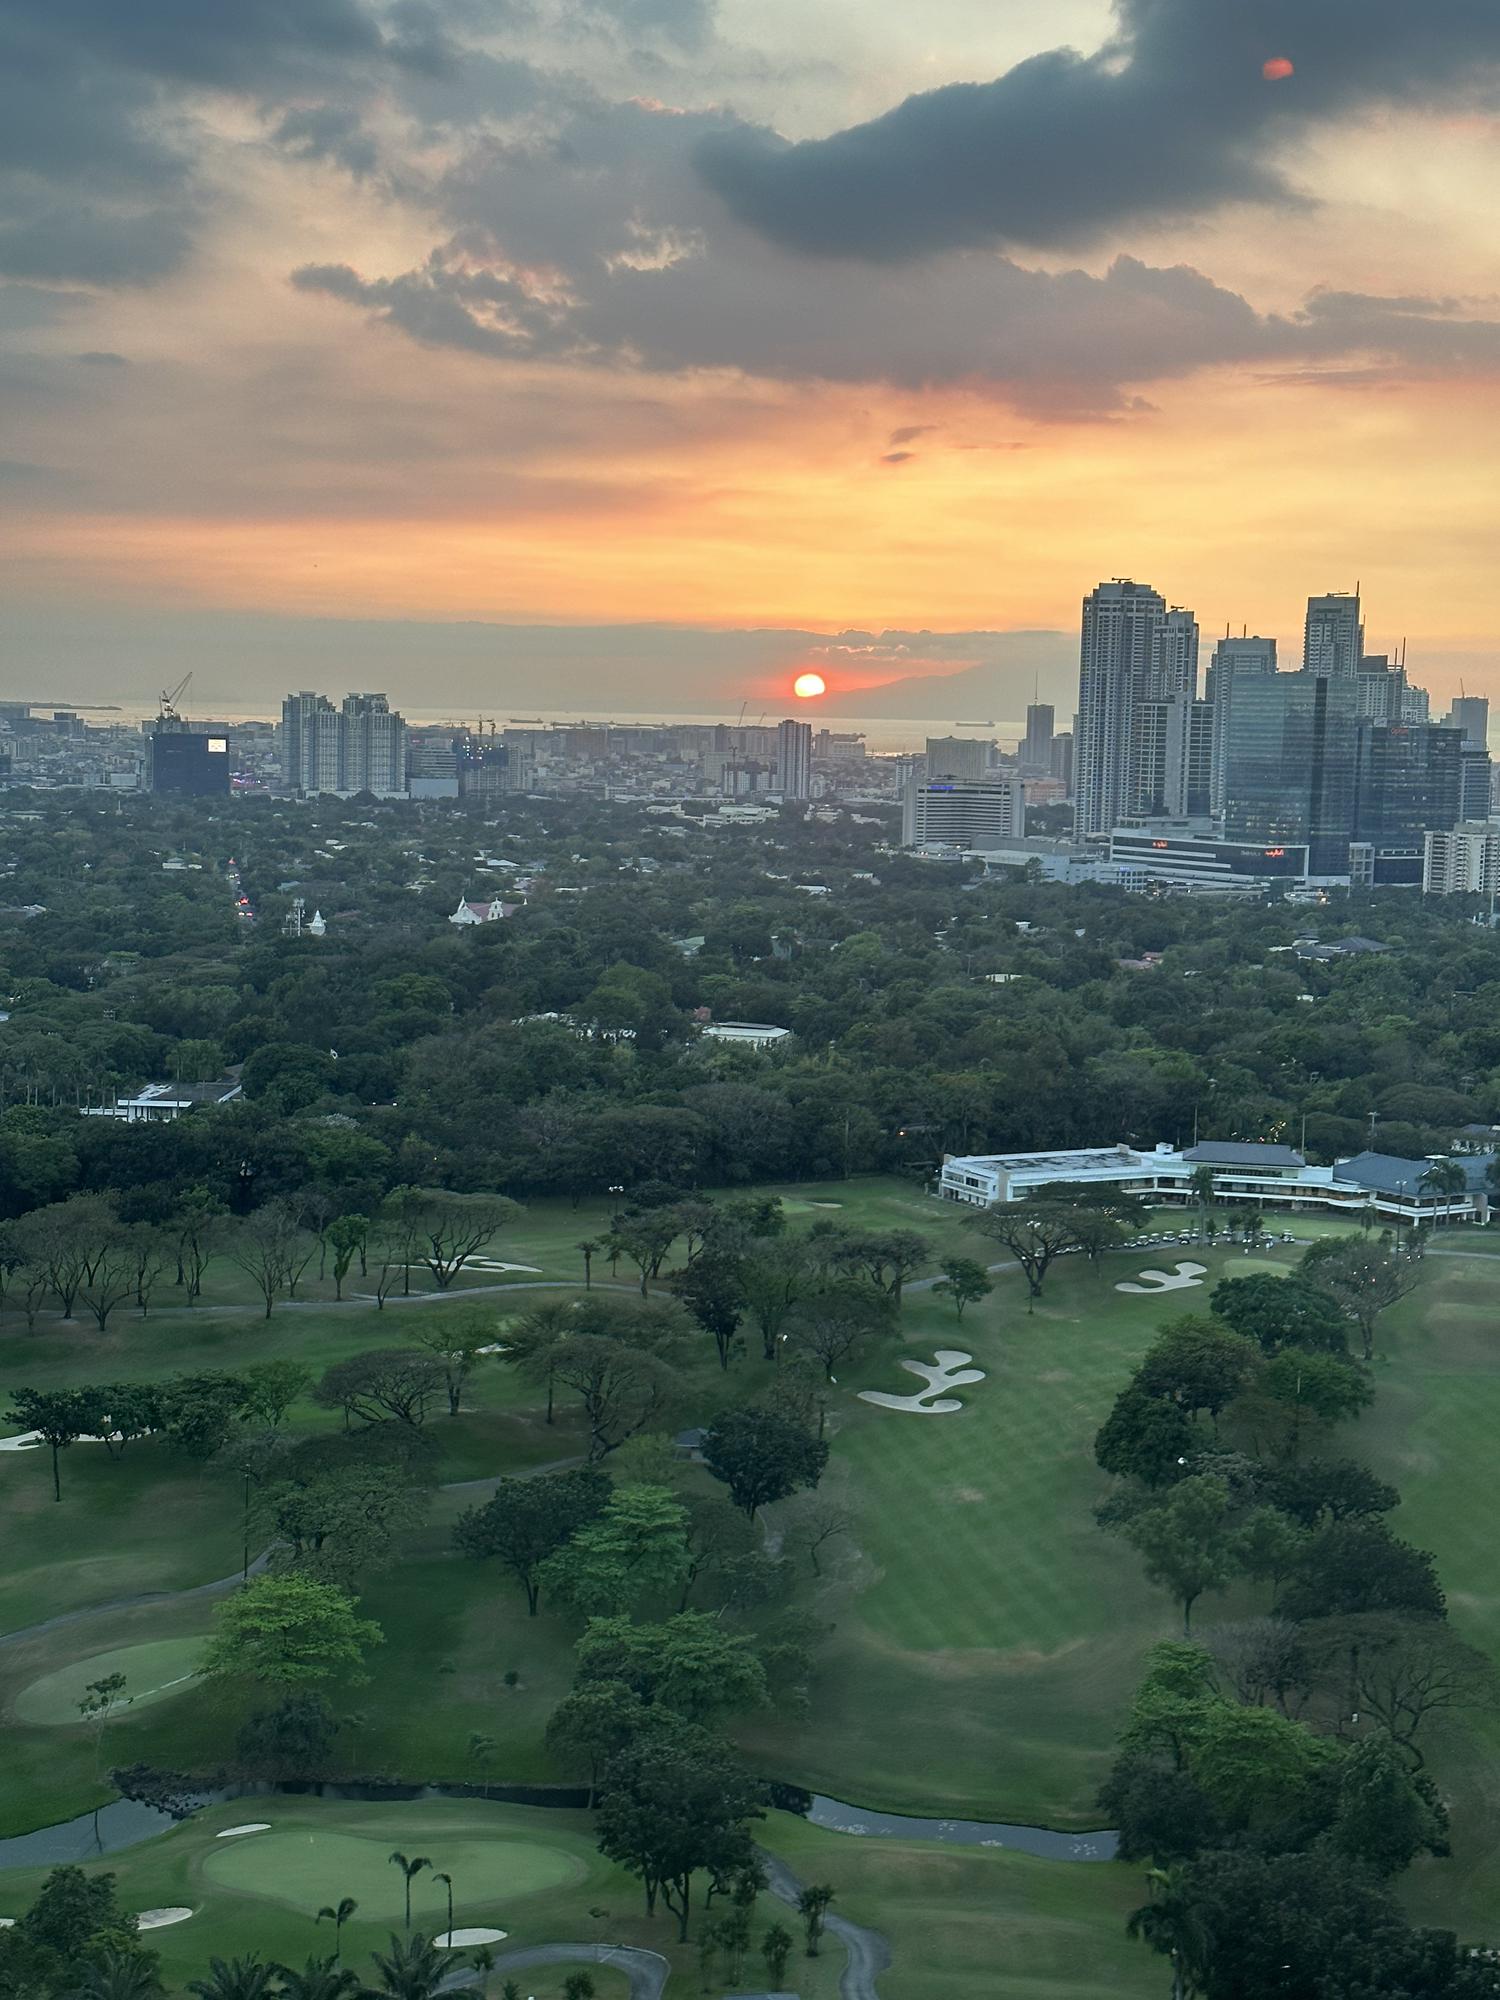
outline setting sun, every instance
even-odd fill
[[[824,678],[816,672],[804,672],[795,679],[793,686],[793,693],[800,698],[807,699],[823,695],[826,691],[826,684]]]

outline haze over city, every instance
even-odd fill
[[[1101,575],[1157,577],[1213,631],[1297,632],[1308,591],[1363,588],[1374,646],[1407,655],[1439,698],[1490,686],[1499,316],[1491,292],[1498,12],[1468,0],[1221,4],[1141,0],[791,6],[760,0],[541,0],[533,7],[328,0],[186,9],[178,0],[8,0],[0,17],[4,222],[0,229],[0,562],[7,689],[34,700],[148,699],[192,665],[200,706],[273,708],[288,685],[382,685],[406,705],[714,712],[783,701],[796,671],[824,672],[829,713],[1018,717],[1027,698],[1071,699],[1080,595]],[[991,678],[982,704],[940,683],[973,667]]]

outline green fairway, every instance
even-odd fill
[[[396,1923],[405,1908],[404,1880],[383,1841],[331,1830],[286,1826],[218,1843],[202,1864],[206,1878],[232,1893],[265,1897],[307,1911],[352,1895],[368,1919]],[[452,1875],[456,1910],[506,1910],[513,1900],[580,1881],[586,1871],[575,1857],[540,1841],[475,1840],[447,1840],[433,1867]],[[414,1877],[410,1895],[413,1920],[429,1926],[446,1912],[446,1890],[429,1869]]]
[[[184,1693],[194,1678],[203,1648],[200,1638],[175,1638],[147,1642],[80,1657],[30,1683],[15,1696],[12,1708],[20,1721],[48,1725],[79,1723],[79,1706],[88,1686],[116,1673],[124,1674],[127,1685],[115,1701],[112,1714],[135,1709]]]
[[[683,1947],[668,1916],[644,1918],[640,1885],[597,1855],[586,1814],[434,1799],[376,1805],[275,1797],[212,1807],[156,1839],[86,1867],[115,1874],[122,1906],[130,1910],[176,1905],[193,1909],[193,1919],[152,1935],[170,1992],[201,1975],[210,1956],[258,1955],[295,1964],[330,1948],[329,1926],[316,1922],[316,1909],[349,1894],[360,1906],[342,1934],[343,1961],[359,1970],[402,1924],[402,1877],[387,1858],[392,1849],[430,1856],[433,1869],[453,1874],[457,1925],[492,1925],[509,1933],[496,1952],[560,1939],[639,1945],[666,1955],[674,1967],[666,2000],[686,2000],[700,1992],[696,1944],[702,1913]],[[836,1911],[887,1936],[895,1959],[878,1984],[882,2000],[961,2000],[1002,1988],[1022,2000],[1092,2000],[1104,1992],[1132,2000],[1160,1992],[1160,1962],[1125,1937],[1125,1916],[1141,1899],[1141,1873],[1122,1866],[1042,1862],[1019,1854],[846,1837],[773,1812],[756,1830],[762,1844],[808,1880],[832,1884]],[[802,2000],[835,2000],[846,1957],[834,1937],[814,1960],[798,1949],[787,1972]],[[444,1890],[426,1870],[413,1881],[413,1922],[435,1931],[447,1917]],[[0,1873],[0,1912],[23,1909],[42,1882],[42,1871]],[[522,1991],[538,2000],[557,2000],[567,1968],[526,1973]],[[757,1940],[773,1922],[798,1930],[794,1912],[762,1895],[752,1925]],[[624,2000],[623,1978],[593,1967],[600,2000]],[[271,1831],[220,1841],[216,1834],[252,1818],[272,1822]],[[753,1952],[737,1988],[753,1991],[760,1963]]]

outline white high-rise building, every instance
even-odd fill
[[[1083,602],[1078,710],[1074,751],[1076,832],[1083,836],[1107,834],[1134,809],[1135,731],[1137,712],[1149,695],[1152,672],[1161,660],[1158,637],[1168,608],[1159,592],[1130,580],[1117,579],[1100,584]]]
[[[1465,894],[1494,896],[1500,889],[1500,826],[1490,820],[1460,823],[1450,830],[1429,830],[1424,835],[1423,891],[1427,894],[1444,895]]]
[[[285,788],[307,795],[367,790],[382,796],[405,792],[407,776],[405,719],[391,710],[385,694],[349,694],[337,712],[326,695],[304,690],[286,697],[282,706],[282,769]]]
[[[1303,663],[1305,671],[1335,678],[1352,679],[1359,673],[1364,647],[1364,634],[1359,593],[1332,593],[1308,597],[1306,614]]]
[[[349,693],[343,701],[341,713],[341,790],[349,792],[367,791],[382,797],[405,792],[407,779],[406,728],[403,716],[392,711],[385,693]]]
[[[282,779],[288,789],[309,794],[339,791],[341,779],[340,718],[326,695],[305,690],[285,697],[282,707]]]
[[[980,850],[1007,842],[1025,833],[1025,806],[1023,785],[1019,775],[992,775],[980,782],[910,781],[903,794],[903,845],[927,849]]]

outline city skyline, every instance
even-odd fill
[[[198,665],[205,698],[275,701],[288,683],[386,686],[406,706],[437,680],[454,706],[535,701],[565,655],[569,704],[685,710],[769,698],[792,679],[799,633],[814,647],[869,634],[836,661],[829,713],[890,682],[982,666],[1017,714],[1034,689],[1062,706],[1080,576],[1167,575],[1204,629],[1276,633],[1290,659],[1306,592],[1361,589],[1381,614],[1366,643],[1409,655],[1440,702],[1495,680],[1492,479],[1500,337],[1488,285],[1487,197],[1500,140],[1486,111],[1500,22],[1452,0],[1415,14],[1389,0],[1310,11],[1254,0],[1228,18],[1183,0],[935,5],[916,20],[890,5],[789,10],[770,0],[550,0],[520,15],[452,0],[417,11],[358,0],[206,11],[190,35],[161,0],[128,11],[15,0],[5,15],[15,89],[0,258],[4,679],[21,696],[150,694],[161,654]]]

